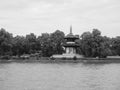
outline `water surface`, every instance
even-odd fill
[[[120,90],[120,64],[91,64],[73,63],[53,63],[55,64],[49,63],[45,64],[41,63],[4,63],[0,64],[0,90]]]

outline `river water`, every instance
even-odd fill
[[[46,64],[42,63],[4,63],[0,64],[0,90],[120,90],[120,64],[92,64],[74,63],[53,63],[55,64],[49,63]]]

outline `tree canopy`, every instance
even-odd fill
[[[65,42],[64,38],[65,36],[64,32],[63,32],[59,30],[54,31],[56,32],[50,33],[42,33],[41,35],[37,36],[33,33],[28,34],[25,36],[18,36],[13,37],[13,35],[5,30],[6,29],[1,28],[0,31],[0,56],[7,55],[17,55],[19,56],[25,54],[33,54],[39,52],[41,53],[41,56],[48,57],[54,54],[62,54],[64,51],[62,44],[66,43]],[[97,57],[104,58],[108,56],[109,55],[120,55],[120,36],[118,36],[114,38],[110,38],[106,36],[102,36],[101,33],[101,31],[97,29],[93,29],[93,31],[91,32],[83,32],[83,33],[80,37],[80,39],[76,41],[79,45],[81,47],[77,48],[77,52],[87,57]]]

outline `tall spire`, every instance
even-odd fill
[[[70,27],[70,34],[72,34],[72,24]]]

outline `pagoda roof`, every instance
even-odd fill
[[[71,34],[69,34],[64,38],[66,39],[71,38],[75,39],[79,39],[79,36],[75,35],[74,35],[70,33]]]
[[[70,38],[75,39],[79,39],[79,36],[75,35],[73,35],[72,30],[72,25],[70,28],[70,33],[64,38],[66,39]]]

